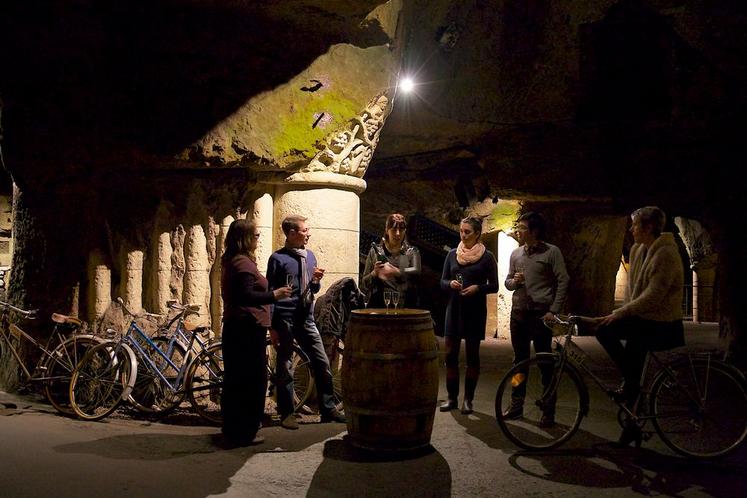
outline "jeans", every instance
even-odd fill
[[[302,317],[292,316],[277,316],[273,318],[273,328],[277,331],[279,338],[277,354],[276,379],[277,393],[277,407],[278,413],[282,419],[294,412],[293,398],[294,394],[293,375],[291,368],[292,347],[294,338],[300,347],[308,356],[316,387],[320,412],[323,416],[331,413],[335,410],[333,380],[330,366],[320,334],[314,322],[313,315],[309,314]]]

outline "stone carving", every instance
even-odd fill
[[[378,144],[380,133],[386,118],[391,110],[389,99],[384,93],[371,100],[362,113],[350,121],[347,128],[336,132],[329,137],[325,146],[310,162],[301,172],[310,172],[323,171],[349,175],[362,178],[372,159],[374,150]]]
[[[703,268],[713,268],[716,264],[717,258],[710,235],[703,225],[696,220],[689,219],[681,217],[675,217],[675,223],[679,230],[680,234],[691,260],[692,269]]]

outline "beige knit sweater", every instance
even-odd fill
[[[628,284],[625,293],[625,304],[612,313],[622,316],[637,316],[644,319],[656,321],[673,321],[682,319],[682,298],[684,281],[682,261],[672,233],[664,232],[647,248],[641,244],[634,244],[631,249]]]

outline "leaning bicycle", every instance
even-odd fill
[[[713,458],[727,455],[741,446],[747,437],[747,383],[741,372],[708,353],[682,353],[673,362],[666,362],[652,350],[648,352],[641,377],[641,391],[635,403],[630,408],[585,365],[586,355],[573,340],[584,317],[571,316],[546,325],[554,330],[553,350],[520,362],[508,371],[499,384],[495,402],[496,418],[501,429],[510,440],[522,448],[534,450],[555,448],[568,441],[578,429],[583,417],[588,414],[590,397],[581,373],[588,375],[619,406],[618,421],[623,428],[633,423],[641,432],[643,439],[649,439],[655,431],[666,445],[679,454],[696,458]],[[523,407],[517,417],[516,392],[523,394]],[[647,384],[647,370],[654,368],[653,380]],[[514,416],[502,416],[513,405]],[[549,413],[553,423],[547,423]],[[649,421],[653,427],[653,432],[648,426]]]
[[[220,388],[222,381],[222,358],[220,354],[220,344],[206,344],[199,338],[200,332],[196,327],[192,329],[185,344],[178,343],[181,336],[176,335],[171,339],[159,337],[150,338],[138,325],[133,314],[124,308],[133,318],[127,331],[118,341],[111,341],[92,348],[80,362],[74,372],[70,387],[70,397],[73,408],[79,417],[88,420],[99,420],[111,414],[123,400],[128,399],[141,409],[160,415],[167,413],[178,405],[186,393],[197,413],[209,420],[211,413],[200,393],[214,392]],[[199,306],[171,303],[170,307],[178,311],[179,331],[185,317],[199,312]],[[200,345],[202,352],[189,361],[184,361],[195,348],[196,343]]]
[[[41,390],[54,408],[61,413],[67,415],[75,414],[69,403],[69,387],[73,371],[78,362],[91,347],[105,341],[95,335],[79,333],[85,328],[83,322],[77,318],[56,313],[52,313],[51,318],[55,328],[45,343],[40,342],[16,324],[10,324],[7,329],[0,327],[0,343],[15,359],[20,368],[24,383]],[[25,310],[4,302],[0,301],[1,322],[8,312],[13,312],[26,319],[36,319],[37,310]],[[23,340],[32,347],[40,357],[34,366],[30,366],[17,349]]]

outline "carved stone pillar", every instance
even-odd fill
[[[143,293],[143,269],[144,253],[141,249],[128,250],[124,258],[124,268],[121,291],[122,296],[126,306],[132,313],[140,313],[143,309],[142,297]]]
[[[186,232],[184,248],[185,264],[184,287],[184,304],[193,304],[200,305],[200,316],[206,323],[209,319],[210,313],[210,268],[207,247],[207,241],[202,225],[193,225]]]
[[[88,273],[89,288],[87,294],[89,299],[88,306],[88,315],[87,319],[90,323],[94,323],[97,319],[101,318],[112,300],[111,291],[111,269],[107,263],[105,258],[101,251],[96,250],[89,254]]]
[[[171,236],[170,232],[164,232],[159,234],[155,246],[156,256],[154,282],[155,288],[153,292],[155,303],[155,311],[159,313],[165,313],[167,310],[167,302],[172,299],[170,284],[172,268],[172,251]]]
[[[319,265],[327,271],[322,282],[322,292],[334,282],[344,277],[358,278],[359,266],[360,194],[366,189],[366,181],[356,177],[326,172],[295,173],[283,183],[276,185],[274,212],[274,232],[273,245],[276,250],[283,245],[284,237],[280,225],[285,216],[296,214],[308,217],[307,224],[311,229],[311,236],[308,247],[315,253]]]
[[[716,268],[714,264],[709,264],[703,262],[693,265],[693,322],[709,322],[718,321],[714,297],[715,297],[714,287],[716,279]]]
[[[258,246],[256,251],[257,265],[260,272],[266,276],[267,264],[268,260],[274,249],[273,239],[274,225],[278,225],[282,221],[282,217],[273,224],[273,198],[269,193],[265,193],[254,202],[252,214],[252,219],[257,226],[258,231],[261,235],[258,241]],[[277,243],[282,244],[282,239]]]

